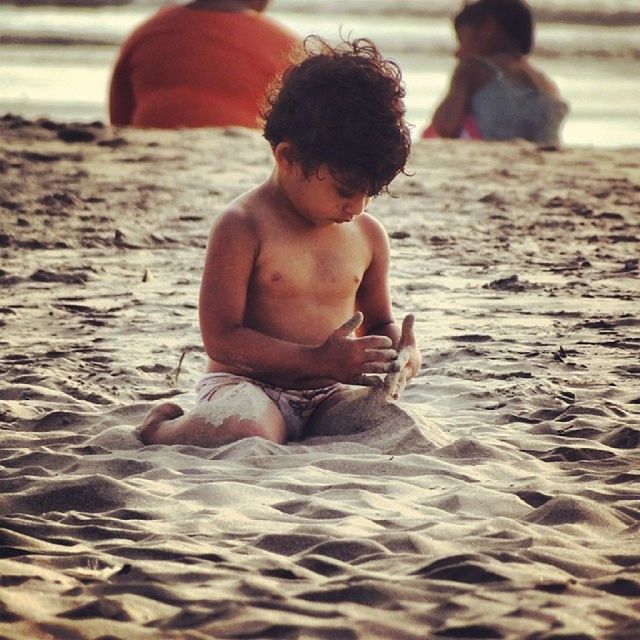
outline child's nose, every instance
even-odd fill
[[[360,215],[364,210],[369,200],[369,198],[363,195],[355,195],[348,199],[345,204],[344,208],[348,215],[355,216]]]
[[[468,45],[464,42],[459,42],[455,52],[455,57],[458,59],[462,59],[469,56],[469,49]]]

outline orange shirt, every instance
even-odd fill
[[[300,40],[284,27],[256,12],[228,13],[191,9],[179,5],[164,8],[135,30],[123,45],[112,77],[110,91],[110,117],[112,124],[162,128],[228,126],[259,127],[259,114],[268,88],[291,63],[293,52],[300,47]]]

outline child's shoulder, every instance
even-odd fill
[[[225,205],[219,214],[218,219],[234,224],[249,224],[254,217],[257,210],[264,206],[264,195],[262,192],[262,184],[243,193]]]
[[[382,222],[376,217],[367,211],[364,211],[357,219],[361,224],[364,230],[374,233],[380,234],[381,233],[386,235],[386,231],[384,226]]]
[[[255,208],[251,204],[250,192],[246,192],[227,204],[215,217],[212,224],[212,233],[218,236],[226,236],[230,238],[241,236],[247,238],[254,237],[257,232],[257,228],[254,213]]]
[[[382,222],[366,211],[355,219],[361,231],[367,238],[372,245],[377,246],[386,246],[389,242],[388,234]]]

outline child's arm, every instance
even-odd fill
[[[472,88],[473,84],[473,62],[463,60],[457,66],[454,72],[447,95],[437,108],[433,116],[431,125],[439,136],[447,138],[455,138],[459,136],[466,116],[468,112],[470,100],[473,93]]]
[[[407,350],[404,357],[403,367],[406,371],[406,380],[417,374],[421,363],[421,356],[417,346],[413,329],[413,316],[407,316],[401,328],[393,319],[389,287],[389,264],[390,250],[388,236],[381,224],[374,217],[368,216],[365,220],[372,250],[372,260],[363,278],[357,297],[357,308],[365,315],[361,333],[368,335],[384,335],[390,338],[395,349],[399,352],[403,349]]]
[[[240,214],[226,213],[217,220],[210,234],[201,288],[199,308],[201,331],[206,352],[216,362],[228,365],[249,375],[277,378],[283,381],[293,381],[312,378],[326,378],[353,384],[374,384],[375,380],[364,374],[388,372],[393,369],[396,352],[391,347],[391,340],[384,335],[355,338],[352,334],[359,324],[358,314],[339,327],[320,345],[303,345],[275,338],[243,326],[247,293],[258,249],[258,242],[250,222]]]

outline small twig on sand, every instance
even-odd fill
[[[177,384],[183,361],[187,353],[201,351],[203,347],[197,346],[190,346],[183,349],[176,367],[167,377],[168,381],[174,388]]]

